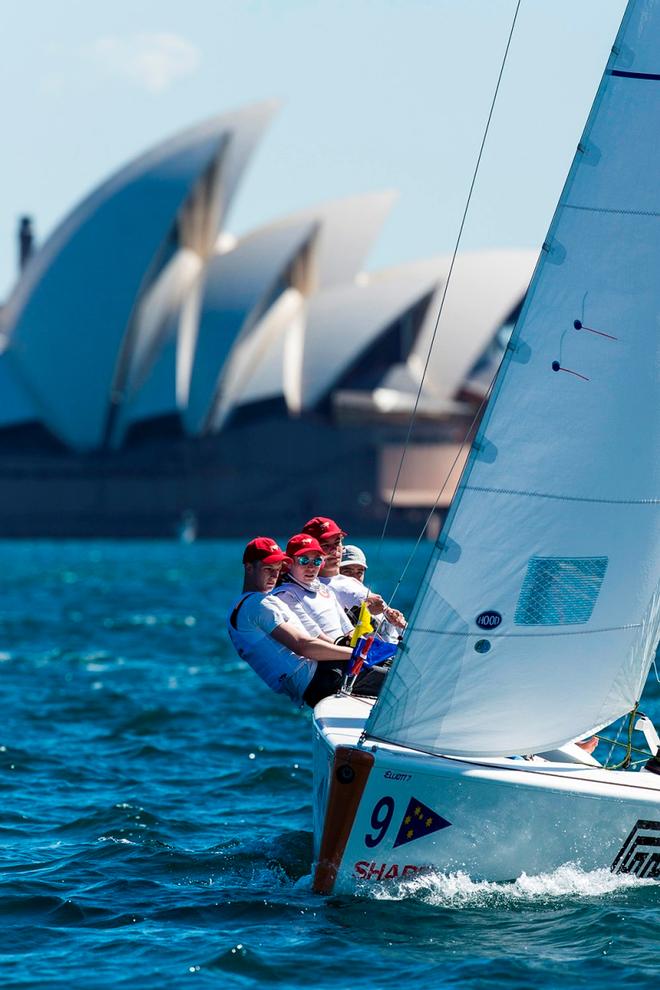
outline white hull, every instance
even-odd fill
[[[357,746],[370,706],[363,699],[326,698],[314,712],[314,785],[315,889],[321,892],[349,892],[365,884],[382,883],[430,870],[443,873],[463,871],[475,880],[508,881],[521,876],[551,872],[567,862],[586,870],[605,868],[660,880],[660,776],[649,772],[608,771],[599,767],[537,760],[444,758],[385,744]]]

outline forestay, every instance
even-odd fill
[[[603,726],[631,709],[640,696],[659,635],[660,484],[658,373],[660,306],[660,175],[657,142],[660,131],[660,1],[632,0],[627,9],[528,293],[456,496],[418,596],[404,649],[367,724],[367,736],[447,754],[506,755],[544,751]]]

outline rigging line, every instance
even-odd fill
[[[611,767],[606,767],[606,769],[614,770],[627,769],[630,764],[632,748],[632,741],[635,719],[637,715],[639,706],[639,701],[637,701],[629,716],[625,748],[625,755],[622,761]]]
[[[601,742],[610,743],[614,746],[617,745],[625,748],[627,743],[621,743],[616,740],[612,740],[611,738],[603,736],[602,734],[598,733],[598,737]],[[630,748],[631,752],[642,754],[647,761],[650,755],[654,755],[648,750],[644,750],[638,747],[632,746]]]
[[[416,418],[424,383],[444,306],[465,224],[493,114],[517,19],[522,0],[517,0],[516,6],[487,119],[470,185],[466,202],[441,298],[437,317],[435,323],[415,401],[411,415],[406,438],[380,538],[377,556],[377,561],[380,557],[382,544],[386,533],[406,455]]]

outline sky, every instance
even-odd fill
[[[22,0],[3,9],[3,57],[0,67],[3,129],[0,207],[0,300],[6,297],[16,276],[16,230],[21,214],[33,215],[38,241],[42,241],[74,205],[99,182],[143,150],[190,125],[221,112],[264,99],[277,99],[281,106],[251,162],[229,217],[228,228],[238,234],[296,209],[348,195],[394,188],[400,195],[367,264],[374,269],[453,250],[517,0],[114,0],[109,5],[80,0]],[[465,250],[500,247],[538,247],[542,243],[625,6],[625,0],[523,0],[461,246]]]

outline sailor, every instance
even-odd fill
[[[318,575],[325,558],[320,543],[306,532],[292,536],[287,545],[288,570],[284,580],[269,597],[276,599],[288,608],[309,634],[316,637],[312,642],[321,643],[326,636],[333,641],[352,632],[353,626],[330,586],[319,581]],[[338,664],[319,663],[303,697],[306,704],[313,707],[323,698],[337,693],[344,680],[347,664],[343,662]],[[353,695],[375,697],[379,695],[388,673],[387,667],[375,665],[359,672],[352,688]]]
[[[341,684],[344,666],[351,657],[351,648],[335,645],[324,638],[311,636],[283,601],[270,593],[274,589],[283,564],[288,558],[275,541],[267,537],[257,537],[248,543],[243,554],[244,574],[243,592],[228,617],[228,632],[235,649],[273,691],[286,694],[297,704],[306,703],[312,707],[322,698],[335,692]]]
[[[343,546],[340,564],[340,574],[354,579],[363,584],[366,571],[368,566],[364,552],[359,546],[347,544]]]
[[[353,582],[351,588],[355,591],[356,597],[360,602],[368,596],[369,592],[364,582],[365,573],[368,566],[364,552],[360,547],[353,545],[344,545],[340,565],[340,576]],[[385,605],[382,614],[382,619],[378,629],[379,636],[386,641],[396,643],[400,640],[402,631],[406,626],[406,620],[400,611],[389,606]],[[360,606],[356,604],[346,611],[351,620],[357,621]],[[359,590],[355,587],[359,584]]]
[[[319,581],[318,574],[326,558],[316,538],[304,533],[293,535],[287,544],[286,555],[291,560],[283,582],[273,594],[288,606],[311,636],[325,635],[333,642],[353,631],[353,626],[330,586]]]
[[[394,629],[403,630],[406,625],[406,619],[399,610],[389,607],[381,596],[370,591],[363,582],[340,572],[343,548],[343,537],[347,535],[335,521],[326,517],[317,516],[309,520],[303,528],[302,532],[315,537],[318,541],[325,555],[325,561],[320,572],[320,580],[331,587],[345,611],[349,611],[365,602],[372,616],[383,615]]]

